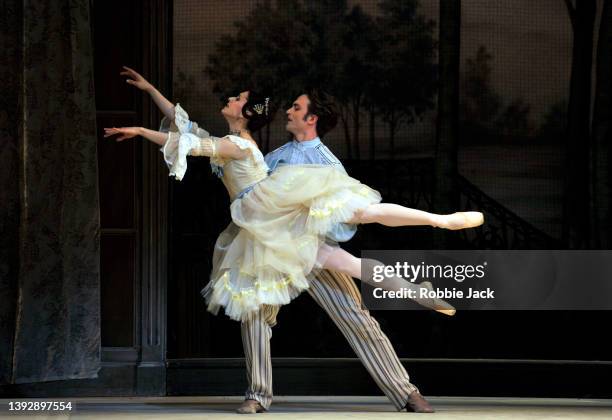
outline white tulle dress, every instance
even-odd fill
[[[220,141],[189,121],[187,113],[177,104],[175,122],[179,132],[170,132],[162,151],[171,175],[181,180],[187,168],[186,155],[206,155],[211,157],[211,164],[225,185],[232,200],[230,208],[233,223],[219,235],[215,247],[210,281],[202,291],[211,312],[216,313],[222,306],[227,316],[235,320],[243,320],[263,305],[285,305],[309,286],[308,275],[322,263],[317,257],[326,235],[335,224],[349,221],[355,212],[381,200],[379,193],[349,176],[343,171],[332,166],[316,165],[302,165],[282,166],[268,175],[268,167],[260,150],[249,140],[231,135],[225,137],[247,154],[243,159],[222,159],[215,155],[215,142]]]

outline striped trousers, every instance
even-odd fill
[[[361,295],[352,278],[344,274],[325,270],[321,270],[311,282],[308,292],[318,304],[324,309],[341,331],[373,379],[398,410],[404,408],[411,393],[418,390],[410,381],[407,372],[400,362],[391,344],[377,322],[361,304]],[[248,387],[245,395],[247,399],[257,400],[267,410],[272,402],[272,371],[270,347],[272,332],[271,327],[275,325],[279,308],[274,306],[264,306],[261,310],[241,323],[242,340],[245,353]]]

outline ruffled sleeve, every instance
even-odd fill
[[[159,131],[164,132],[168,132],[177,131],[182,133],[184,132],[188,132],[202,138],[210,136],[209,132],[199,127],[197,123],[190,120],[187,112],[177,103],[175,106],[174,121],[164,116],[161,121]]]
[[[218,139],[210,136],[208,132],[199,128],[196,124],[190,121],[187,113],[177,104],[175,107],[175,114],[174,125],[179,131],[168,131],[168,136],[167,140],[160,150],[163,154],[164,160],[170,170],[170,176],[174,176],[178,180],[182,180],[187,169],[187,161],[186,157],[189,155],[198,156],[208,156],[212,158],[216,158],[216,143]],[[165,122],[162,119],[162,128]],[[168,126],[168,130],[173,127]]]

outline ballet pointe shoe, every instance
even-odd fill
[[[476,227],[482,225],[484,222],[484,217],[482,212],[469,211],[467,212],[458,212],[448,215],[441,215],[438,222],[433,226],[452,230],[457,230]]]
[[[446,315],[451,316],[455,315],[456,309],[451,305],[447,302],[441,299],[437,298],[419,298],[414,300],[423,306],[428,307],[438,312]],[[425,281],[417,285],[428,290],[429,291],[433,291],[433,287],[432,283],[428,281]]]
[[[257,400],[247,399],[241,403],[241,405],[235,411],[239,414],[251,414],[262,413],[266,411],[266,410]]]
[[[415,297],[408,297],[418,304],[446,315],[450,316],[454,315],[456,311],[454,307],[447,302],[439,298],[421,297],[421,295],[434,290],[431,282],[427,281],[417,284],[406,280],[397,276],[393,276],[383,280],[383,284],[374,280],[374,271],[376,267],[385,265],[382,262],[367,258],[362,258],[362,276],[361,280],[367,284],[387,290],[394,290],[409,289]]]

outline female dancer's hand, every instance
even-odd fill
[[[137,87],[141,90],[149,92],[153,87],[144,77],[134,70],[126,66],[123,66],[124,71],[120,72],[120,75],[128,76],[127,83]]]
[[[116,141],[120,141],[131,138],[141,135],[140,127],[124,127],[118,128],[112,127],[114,128],[104,128],[104,138],[109,137],[115,135],[121,135],[115,139]]]
[[[150,83],[141,75],[134,70],[126,66],[122,66],[124,70],[119,74],[122,75],[127,76],[126,82],[149,94],[155,103],[162,112],[170,121],[174,121],[175,115],[175,105],[167,99]]]

